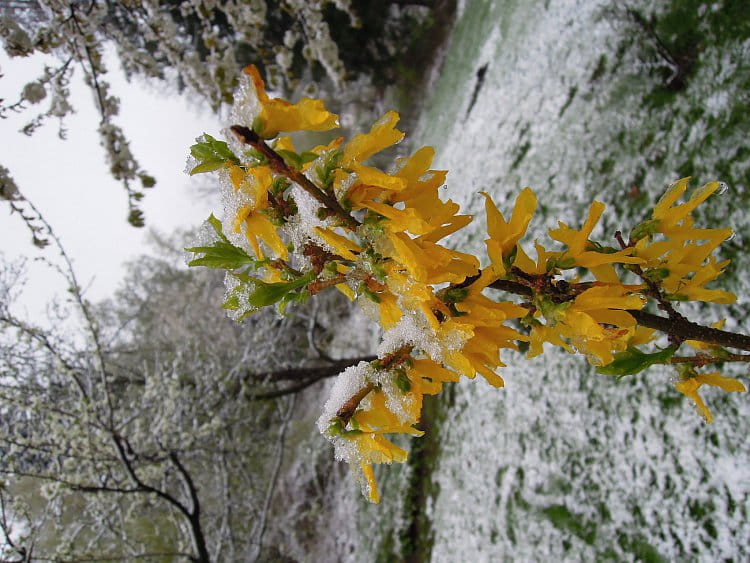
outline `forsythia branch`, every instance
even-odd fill
[[[692,400],[708,423],[712,417],[697,391],[704,384],[731,392],[746,391],[738,379],[696,370],[711,363],[749,361],[748,356],[728,353],[723,347],[750,350],[750,337],[691,322],[674,309],[675,300],[731,304],[737,299],[731,292],[705,287],[721,275],[730,261],[720,261],[712,254],[733,230],[695,228],[692,212],[722,186],[713,181],[693,191],[685,203],[678,203],[687,190],[688,177],[672,185],[654,207],[651,217],[631,229],[627,244],[618,230],[619,249],[593,239],[592,234],[606,207],[594,200],[580,229],[561,222],[548,232],[552,246],[535,241],[536,259],[530,258],[523,240],[537,207],[537,197],[529,187],[520,191],[508,220],[485,193],[487,266],[481,270],[479,257],[442,246],[441,239],[466,227],[473,218],[459,214],[459,206],[438,194],[447,172],[430,169],[435,150],[425,146],[387,172],[365,163],[371,156],[401,141],[405,135],[395,127],[400,116],[388,111],[365,133],[298,152],[290,138],[277,136],[283,131],[335,129],[339,120],[318,100],[304,98],[295,104],[268,96],[255,66],[244,70],[257,99],[248,107],[244,92],[234,115],[248,115],[250,123],[232,125],[231,132],[253,149],[238,157],[223,143],[206,134],[190,150],[197,163],[190,173],[219,171],[229,204],[224,220],[208,219],[218,238],[213,245],[189,249],[201,255],[190,263],[228,270],[227,309],[239,320],[265,306],[276,305],[281,309],[333,287],[359,303],[385,330],[377,358],[350,365],[337,377],[317,425],[333,444],[338,458],[348,461],[365,494],[373,503],[380,499],[371,465],[405,461],[408,453],[385,437],[390,434],[422,435],[419,424],[424,395],[441,393],[443,384],[479,374],[493,387],[502,387],[500,351],[528,343],[528,359],[544,353],[545,343],[585,357],[602,374],[617,376],[634,375],[656,364],[677,368],[676,390]],[[255,397],[271,398],[306,387],[319,379],[312,376],[289,388]],[[684,344],[707,352],[691,356],[674,356]],[[490,287],[518,300],[500,300],[484,293]],[[667,313],[668,318],[643,311],[649,302]],[[666,348],[655,345],[660,333],[667,337]]]

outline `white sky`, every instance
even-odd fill
[[[51,121],[29,138],[17,131],[39,112],[47,110],[49,98],[19,114],[0,121],[0,163],[10,170],[21,192],[38,207],[61,239],[68,253],[73,257],[79,280],[87,290],[87,298],[96,300],[109,295],[118,284],[126,260],[150,251],[146,241],[149,227],[169,234],[179,227],[196,227],[209,215],[217,200],[198,199],[190,185],[202,180],[191,179],[183,172],[190,145],[203,131],[217,135],[222,125],[216,116],[177,95],[158,91],[157,86],[137,80],[128,85],[114,57],[108,56],[108,78],[114,94],[120,98],[120,114],[116,120],[131,142],[131,150],[144,169],[158,180],[141,201],[146,220],[146,229],[135,229],[127,223],[127,200],[123,186],[110,176],[97,132],[99,117],[90,89],[83,84],[82,73],[77,68],[71,86],[71,99],[77,113],[66,120],[68,139],[62,142],[57,136],[57,121]],[[56,258],[56,252],[51,246],[41,251],[32,246],[30,233],[17,215],[10,215],[8,206],[0,200],[0,250],[8,260],[24,256],[33,259],[39,257]],[[47,303],[53,295],[64,293],[65,283],[48,268],[28,260],[28,279],[20,304],[34,320],[41,320]],[[10,104],[17,100],[23,85],[40,75],[44,61],[55,61],[50,56],[8,59],[3,51],[0,55],[0,97]]]

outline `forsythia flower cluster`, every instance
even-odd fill
[[[379,498],[371,465],[405,460],[408,453],[385,436],[396,434],[422,435],[418,428],[424,395],[440,393],[444,383],[479,374],[493,387],[503,387],[501,349],[519,350],[519,343],[528,342],[528,358],[542,353],[545,342],[586,356],[590,363],[613,375],[632,374],[654,363],[667,363],[681,343],[670,336],[670,346],[649,355],[637,348],[655,339],[654,330],[638,325],[634,316],[651,299],[663,304],[676,300],[733,303],[732,293],[704,287],[722,273],[728,261],[718,262],[711,254],[731,233],[731,229],[698,229],[693,226],[692,211],[720,187],[715,181],[702,187],[680,205],[688,180],[679,180],[657,204],[650,219],[635,228],[617,249],[590,239],[605,206],[594,201],[580,229],[561,223],[549,232],[555,247],[521,243],[537,207],[537,197],[529,187],[519,193],[508,220],[486,193],[488,267],[481,269],[478,257],[452,249],[440,241],[471,223],[471,216],[459,214],[459,205],[438,195],[448,173],[431,169],[434,150],[428,146],[399,161],[390,173],[368,164],[369,158],[403,140],[396,112],[387,112],[368,132],[299,152],[284,131],[325,131],[336,128],[339,120],[319,100],[303,99],[296,104],[270,97],[256,68],[249,66],[233,112],[234,125],[226,143],[205,135],[191,148],[190,173],[216,171],[222,180],[226,210],[221,221],[210,217],[214,239],[191,249],[198,257],[191,264],[227,269],[227,308],[237,320],[268,304],[282,307],[332,287],[360,303],[385,329],[377,361],[350,367],[339,376],[317,425],[335,446],[337,458],[349,461],[367,497],[376,503]],[[704,383],[730,391],[745,391],[741,382],[715,373],[699,373],[689,364],[684,364],[675,388],[693,400],[710,423],[710,413],[696,391]],[[516,294],[514,301],[497,299],[496,288]],[[719,350],[716,346],[694,341],[694,345]]]

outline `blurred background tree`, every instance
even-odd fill
[[[0,100],[0,118],[49,100],[49,105],[28,121],[21,131],[29,136],[51,118],[59,121],[59,137],[65,138],[64,118],[75,110],[68,85],[77,68],[91,89],[100,117],[98,132],[113,177],[122,183],[128,198],[128,221],[137,228],[145,223],[139,203],[147,189],[154,186],[155,180],[136,160],[122,127],[116,123],[120,102],[107,81],[108,66],[118,61],[128,78],[136,77],[158,81],[162,87],[193,95],[218,112],[230,100],[238,82],[239,69],[251,62],[260,68],[272,89],[287,95],[294,91],[308,95],[336,96],[340,106],[350,100],[375,99],[382,88],[402,75],[404,56],[422,48],[438,13],[441,21],[450,16],[452,2],[440,2],[433,13],[431,0],[372,2],[364,0],[258,0],[217,2],[213,0],[82,1],[74,0],[14,0],[0,3],[0,37],[8,57],[28,57],[35,54],[53,54],[60,62],[42,67],[38,79],[22,86],[16,100]],[[2,169],[0,189],[4,190],[14,182],[6,169]]]
[[[300,408],[296,393],[362,359],[329,360],[324,351],[332,337],[331,326],[349,316],[348,305],[336,299],[321,307],[305,307],[292,317],[281,318],[271,312],[253,316],[243,325],[234,324],[215,305],[222,301],[223,284],[213,271],[184,271],[177,237],[157,239],[160,257],[144,257],[133,263],[120,289],[111,300],[94,305],[86,301],[65,252],[61,272],[70,284],[70,299],[54,308],[49,329],[21,319],[10,310],[23,277],[23,264],[2,264],[0,317],[0,499],[3,508],[0,523],[0,555],[3,561],[159,558],[189,558],[196,561],[253,560],[260,551],[293,417]]]

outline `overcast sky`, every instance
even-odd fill
[[[100,119],[90,91],[84,84],[80,70],[76,71],[71,88],[76,114],[66,120],[67,141],[57,139],[57,121],[51,121],[29,138],[17,131],[39,112],[47,109],[48,99],[22,113],[0,121],[0,163],[10,170],[22,193],[36,205],[56,230],[69,254],[74,258],[79,280],[87,288],[87,297],[96,300],[111,294],[122,275],[125,261],[150,250],[146,242],[149,227],[169,234],[179,227],[197,226],[209,215],[216,200],[196,197],[192,179],[183,173],[189,147],[203,131],[217,135],[221,126],[220,120],[198,104],[139,81],[127,84],[114,58],[110,55],[108,79],[121,102],[118,120],[131,142],[131,149],[143,168],[157,179],[157,185],[147,192],[142,204],[146,220],[146,229],[135,229],[127,223],[127,201],[124,188],[109,175],[96,130]],[[0,201],[0,250],[6,259],[47,257],[54,258],[56,252],[50,248],[40,251],[32,246],[29,232],[17,216],[9,214],[7,205]],[[29,260],[29,275],[21,304],[32,318],[40,318],[47,302],[54,294],[65,290],[65,285],[49,270]],[[4,52],[0,54],[0,97],[11,103],[17,100],[22,86],[41,74],[44,57],[8,59]]]

